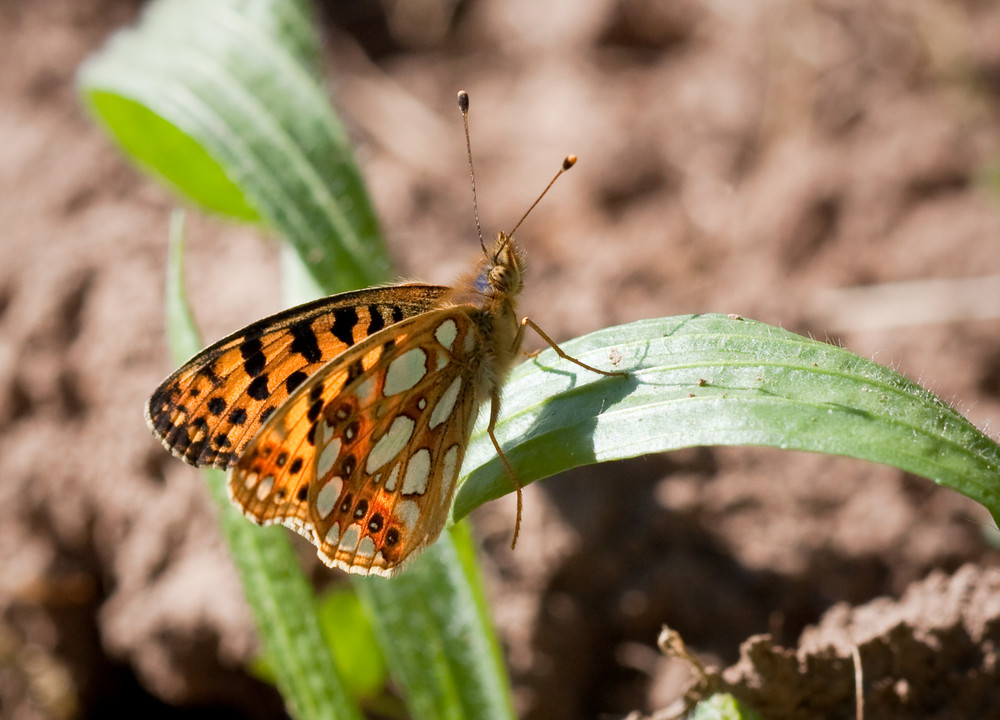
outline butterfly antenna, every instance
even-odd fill
[[[514,227],[507,235],[512,236],[557,180],[562,174],[574,166],[577,160],[576,156],[571,154],[565,157],[560,169],[541,193],[524,214]]]
[[[457,97],[460,110],[462,114],[464,127],[473,198],[473,206],[476,225],[481,247],[485,255],[488,254],[486,248],[482,232],[478,209],[476,186],[471,146],[468,115],[470,99],[468,94],[465,90],[460,90]]]

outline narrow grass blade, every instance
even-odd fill
[[[425,720],[461,719],[504,720],[514,717],[506,675],[497,642],[486,624],[488,615],[467,523],[459,523],[446,533],[403,572],[389,583],[373,578],[356,581],[356,586],[363,599],[379,619],[376,628],[394,678],[402,685],[413,717]]]

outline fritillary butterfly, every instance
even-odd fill
[[[409,283],[339,294],[302,305],[257,322],[203,350],[163,382],[146,405],[146,421],[168,450],[192,465],[231,468],[227,488],[232,501],[257,524],[283,524],[312,541],[325,564],[354,573],[390,576],[402,562],[437,539],[446,522],[467,445],[481,403],[491,400],[489,435],[518,493],[515,543],[521,514],[520,485],[494,434],[503,382],[520,349],[524,328],[530,325],[565,358],[597,373],[612,375],[569,358],[527,317],[519,322],[514,304],[523,284],[524,261],[512,233],[501,232],[474,270],[453,287]],[[468,142],[468,95],[458,93]],[[556,178],[576,161],[569,156]]]

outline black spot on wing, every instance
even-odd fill
[[[307,418],[310,423],[314,423],[319,417],[322,411],[324,404],[323,399],[319,399],[313,402],[312,402],[307,411]]]
[[[173,429],[174,424],[171,418],[168,414],[157,414],[152,416],[152,424],[157,433],[161,436],[165,436]]]
[[[367,307],[370,318],[370,322],[368,330],[368,334],[375,334],[384,328],[386,324],[383,315],[381,314],[379,306],[372,304]]]
[[[340,506],[340,513],[347,513],[351,508],[353,497],[352,493],[347,493],[344,498]]]
[[[289,375],[286,379],[285,382],[286,391],[290,394],[309,377],[305,372],[298,370]]]
[[[358,314],[356,308],[352,306],[346,306],[334,310],[334,320],[330,331],[336,338],[348,346],[354,345],[353,331],[359,320]]]
[[[198,372],[201,375],[213,386],[217,386],[221,384],[222,381],[215,371],[212,362],[202,367]]]
[[[247,387],[247,395],[256,400],[262,401],[268,398],[270,394],[268,388],[268,374],[259,374]]]
[[[319,347],[318,340],[312,328],[312,323],[307,320],[292,324],[289,329],[293,339],[289,347],[290,351],[300,355],[309,363],[318,363],[322,358],[322,354]]]
[[[255,378],[263,373],[266,363],[266,358],[263,352],[263,345],[260,337],[249,337],[240,344],[239,349],[244,362],[243,363],[244,370],[249,377]]]
[[[365,371],[361,360],[357,360],[348,367],[348,374],[346,384],[350,384],[351,383],[363,375]]]
[[[213,415],[219,415],[226,409],[226,401],[221,397],[216,396],[209,399],[206,405],[209,412]]]
[[[190,443],[184,451],[184,456],[189,459],[197,462],[201,465],[204,461],[201,457],[205,449],[204,440],[200,440]],[[207,462],[211,462],[210,458]]]

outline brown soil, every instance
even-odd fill
[[[482,0],[423,4],[418,18],[401,16],[408,3],[331,3],[324,10],[333,93],[358,144],[358,156],[403,274],[441,283],[461,271],[476,251],[455,90],[470,90],[484,227],[509,226],[568,151],[582,160],[520,232],[533,263],[524,308],[558,339],[644,317],[708,311],[734,312],[830,340],[901,370],[957,404],[981,428],[1000,415],[1000,306],[993,302],[952,303],[977,278],[1000,274],[997,194],[981,182],[1000,152],[1000,6],[980,0],[711,2]],[[0,554],[0,715],[13,718],[95,716],[111,707],[166,716],[177,708],[252,717],[282,716],[281,699],[242,670],[257,642],[198,474],[166,455],[142,424],[142,403],[171,365],[164,346],[161,304],[167,222],[174,200],[127,165],[79,108],[73,82],[78,64],[138,12],[138,4],[103,0],[0,3]],[[662,624],[678,630],[692,650],[770,718],[853,718],[857,649],[867,718],[1000,718],[1000,576],[987,513],[958,495],[893,469],[821,456],[732,448],[695,449],[567,474],[529,487],[521,546],[509,552],[511,500],[492,503],[474,517],[521,717],[548,720],[654,714],[683,696],[689,670],[655,650]],[[189,215],[189,284],[207,338],[219,336],[278,308],[275,246],[252,231]],[[895,293],[850,304],[838,287],[948,279],[894,306]]]

